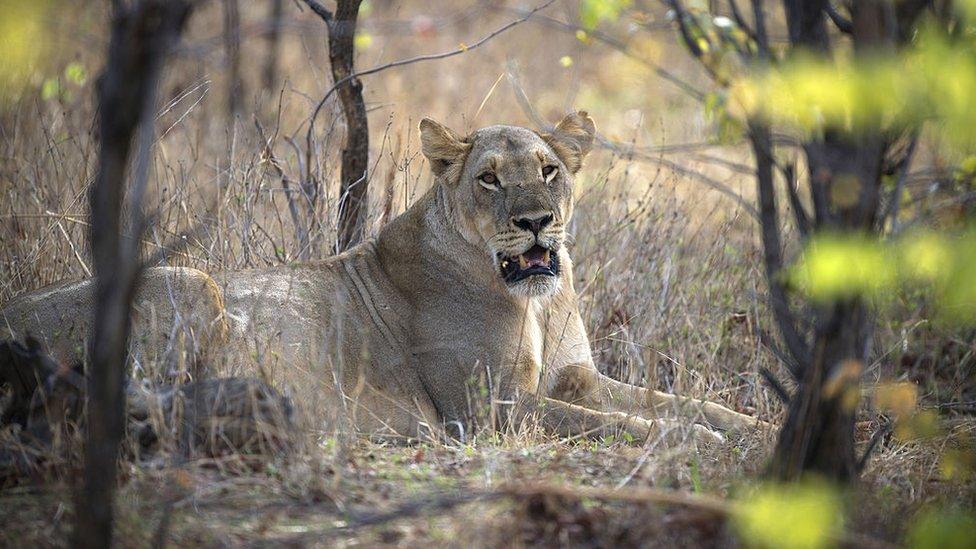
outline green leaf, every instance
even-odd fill
[[[702,493],[702,486],[700,474],[700,468],[699,463],[697,459],[692,459],[690,467],[690,475],[692,484],[693,492],[698,493]]]

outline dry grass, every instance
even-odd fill
[[[276,541],[349,545],[442,543],[447,545],[578,544],[729,544],[730,529],[715,517],[678,509],[527,496],[465,503],[369,526],[353,527],[360,519],[425,498],[542,480],[566,486],[651,486],[730,497],[760,472],[771,438],[758,436],[734,440],[713,452],[646,450],[611,441],[598,444],[553,440],[532,432],[485,434],[466,444],[432,442],[405,448],[352,440],[311,411],[304,425],[307,442],[297,456],[269,460],[256,471],[237,456],[179,464],[163,458],[150,466],[124,465],[119,530],[124,545],[147,546],[159,535],[178,545],[244,545]],[[762,300],[764,293],[755,226],[747,213],[712,190],[661,166],[597,151],[580,178],[573,247],[583,312],[599,363],[617,378],[712,400],[775,421],[782,408],[757,376],[761,366],[779,371],[774,357],[758,342],[759,330],[772,331]],[[265,56],[265,5],[244,7],[245,110],[231,119],[225,111],[226,73],[219,32],[219,3],[212,2],[195,15],[187,40],[164,85],[148,206],[154,221],[144,240],[147,259],[166,251],[166,263],[213,271],[275,265],[328,255],[333,240],[341,118],[335,105],[328,105],[317,125],[320,135],[307,167],[304,134],[310,110],[328,84],[322,23],[288,2],[279,71],[285,81],[264,91],[259,79]],[[504,76],[507,59],[517,60],[526,93],[543,116],[552,121],[573,105],[591,111],[604,135],[644,147],[704,141],[712,131],[698,104],[625,55],[530,21],[481,49],[444,61],[385,72],[364,81],[371,126],[371,232],[404,209],[430,184],[415,130],[418,119],[428,115],[462,131],[497,122],[529,124]],[[0,109],[0,302],[52,282],[88,276],[85,215],[87,185],[95,164],[92,80],[63,97],[44,101],[35,90]],[[897,542],[911,513],[931,501],[975,505],[972,481],[946,481],[938,468],[944,445],[974,440],[972,423],[955,418],[956,428],[934,442],[885,445],[866,470],[864,499],[852,521],[870,535]],[[374,2],[363,26],[373,40],[356,60],[361,68],[420,53],[445,51],[473,41],[515,16],[502,10],[437,1]],[[928,404],[973,398],[973,340],[927,327],[917,328],[918,308],[883,317],[870,379],[909,377],[924,384]],[[59,482],[0,491],[0,544],[63,545],[72,517],[70,465]],[[93,2],[51,14],[57,52],[45,77],[76,60],[97,74],[106,39],[104,4]],[[750,197],[750,178],[707,157],[748,163],[744,150],[727,147],[668,154],[667,158],[719,180]],[[691,82],[701,81],[666,29],[643,34],[638,47]],[[293,221],[288,198],[303,206],[296,182],[310,170],[326,183],[314,212],[299,211],[299,228]],[[297,402],[315,405],[314,382],[279,372]],[[313,248],[300,250],[297,228],[313,231]],[[563,19],[573,3],[556,2],[549,15]],[[282,173],[267,163],[266,137]]]

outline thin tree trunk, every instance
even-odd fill
[[[241,111],[243,96],[243,84],[241,72],[241,27],[240,12],[238,0],[223,0],[224,20],[224,43],[227,68],[227,101],[228,117],[231,121]]]
[[[368,183],[368,156],[369,148],[366,109],[362,94],[362,82],[357,78],[353,78],[337,90],[346,123],[346,141],[342,152],[338,231],[335,252],[341,252],[356,244],[362,239],[367,211]],[[354,39],[359,8],[362,0],[338,0],[335,15],[329,22],[329,54],[333,80],[337,82],[354,73]]]
[[[265,90],[271,92],[277,86],[278,78],[278,70],[279,54],[281,38],[281,24],[283,16],[283,6],[284,0],[271,0],[270,23],[271,27],[268,37],[268,45],[267,56],[263,76],[263,81]]]
[[[106,68],[99,81],[99,167],[90,195],[91,221],[90,237],[96,277],[96,301],[89,364],[84,483],[77,500],[74,546],[100,548],[110,546],[112,539],[113,505],[119,445],[123,432],[125,360],[130,320],[129,309],[136,285],[138,258],[135,247],[121,237],[125,181],[134,135],[140,124],[151,124],[157,87],[165,56],[179,36],[190,10],[189,3],[177,0],[144,0],[128,8],[119,3],[114,14]]]

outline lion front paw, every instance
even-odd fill
[[[657,419],[655,420],[641,420],[646,426],[647,436],[644,440],[649,444],[663,444],[667,446],[675,446],[690,441],[703,446],[710,447],[723,445],[726,441],[724,436],[706,426],[697,423],[691,424],[671,419]]]

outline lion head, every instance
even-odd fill
[[[593,143],[595,125],[585,111],[567,115],[550,133],[540,134],[526,128],[500,125],[483,128],[463,138],[448,128],[429,119],[424,119],[420,125],[423,152],[428,160],[449,204],[452,222],[468,242],[485,250],[497,274],[512,294],[529,297],[552,295],[560,287],[561,264],[567,261],[564,248],[565,230],[573,211],[573,178]]]

